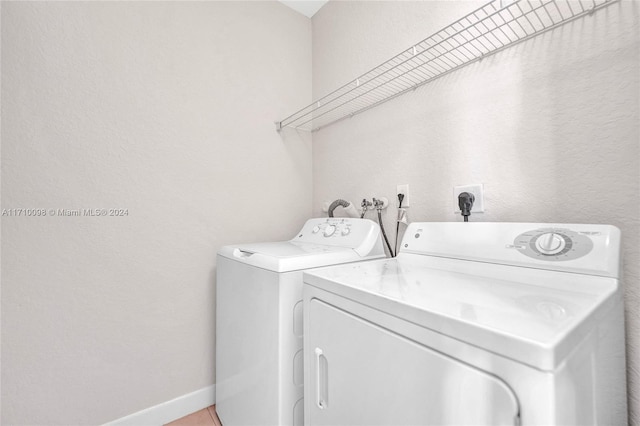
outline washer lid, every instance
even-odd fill
[[[305,283],[327,290],[413,323],[543,370],[554,370],[589,331],[621,297],[618,280],[612,278],[443,258],[406,254],[391,260],[379,260],[316,270],[304,274]]]
[[[294,238],[289,241],[246,244],[222,247],[217,254],[221,256],[248,264],[257,267],[277,272],[286,272],[384,257],[384,251],[380,237],[380,227],[374,222],[367,219],[339,218],[313,218],[308,220]]]
[[[221,256],[261,268],[277,272],[286,272],[352,262],[381,257],[381,255],[369,256],[361,256],[354,250],[350,248],[313,244],[302,243],[286,241],[287,242],[256,243],[222,247],[218,253]]]

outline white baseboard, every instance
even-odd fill
[[[212,405],[215,403],[215,384],[207,387],[148,408],[105,424],[105,426],[160,426]]]

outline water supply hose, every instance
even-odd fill
[[[388,239],[386,234],[382,220],[381,213],[382,210],[385,206],[386,201],[381,200],[379,199],[373,198],[373,203],[377,211],[378,215],[378,220],[382,233],[385,242],[389,251],[390,257],[394,257],[395,256]]]

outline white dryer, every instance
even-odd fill
[[[326,268],[304,273],[305,425],[627,425],[623,301],[619,273],[620,231],[613,226],[499,223],[413,223],[408,227],[397,258]]]
[[[308,220],[301,231],[290,241],[239,245],[221,247],[217,259],[216,325],[216,411],[224,426],[245,425],[303,425],[302,286],[302,274],[304,270],[330,265],[342,264],[384,257],[379,227],[375,222],[365,219],[337,218],[321,218]]]

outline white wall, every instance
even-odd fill
[[[100,424],[214,384],[214,327],[215,253],[221,245],[244,241],[289,239],[311,213],[311,146],[296,133],[276,134],[273,122],[298,106],[311,102],[311,21],[275,2],[2,2],[2,208],[74,209],[85,208],[127,208],[127,217],[2,217],[2,424]]]
[[[628,354],[629,401],[632,424],[640,424],[640,110],[639,3],[622,1],[594,14],[537,37],[442,78],[411,93],[313,134],[313,212],[320,215],[322,203],[341,197],[358,203],[362,198],[385,196],[394,201],[396,184],[409,184],[412,203],[408,213],[411,221],[461,221],[461,217],[453,214],[452,191],[454,185],[484,183],[486,213],[471,217],[471,221],[606,223],[618,226],[623,234]],[[313,78],[314,98],[320,97],[405,49],[478,6],[478,3],[422,1],[418,2],[355,2],[331,1],[313,17]],[[385,211],[385,224],[392,237],[395,232],[395,208]]]
[[[405,96],[313,134],[313,163],[308,135],[289,131],[275,134],[273,122],[310,101],[312,72],[314,94],[319,96],[385,60],[478,5],[459,2],[330,2],[313,17],[313,64],[311,68],[311,21],[275,2],[2,2],[2,31],[2,208],[129,208],[127,217],[2,217],[2,424],[74,424],[106,422],[213,384],[215,252],[224,243],[288,238],[311,213],[318,215],[323,201],[383,196],[393,200],[396,183],[411,184],[410,220],[461,220],[452,214],[451,191],[453,184],[485,183],[487,212],[471,220],[610,223],[620,227],[624,235],[630,399],[633,422],[640,423],[640,221],[638,4],[626,1],[486,59]],[[393,208],[385,213],[386,227],[393,235]],[[309,193],[313,165],[313,212]]]

